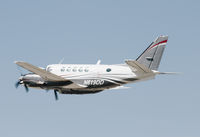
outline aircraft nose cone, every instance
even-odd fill
[[[20,76],[19,79],[19,83],[22,84],[23,84],[23,79],[24,81],[23,76]]]
[[[22,83],[26,81],[27,80],[27,76],[25,75],[19,77],[19,81]]]
[[[21,82],[23,80],[24,76],[20,76],[19,79]]]

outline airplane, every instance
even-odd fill
[[[157,74],[171,74],[167,72],[159,72],[158,69],[164,50],[168,40],[168,36],[161,35],[154,40],[148,47],[136,60],[125,60],[125,64],[105,65],[99,63],[101,63],[100,59],[96,64],[53,64],[49,65],[45,68],[37,67],[33,65],[26,62],[18,61],[14,61],[17,65],[31,72],[27,74],[21,76],[15,85],[17,89],[18,85],[23,85],[28,93],[29,87],[33,88],[37,88],[47,90],[53,90],[55,95],[55,99],[58,100],[57,92],[61,94],[91,94],[100,92],[107,89],[122,89],[127,87],[122,86],[125,84],[154,79]]]

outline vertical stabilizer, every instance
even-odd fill
[[[149,47],[136,59],[136,61],[143,65],[152,70],[158,70],[159,65],[165,48],[166,44],[168,40],[168,36],[161,36],[159,37],[158,37],[155,41],[151,43]]]

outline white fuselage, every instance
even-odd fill
[[[48,71],[59,76],[63,77],[67,79],[91,79],[89,78],[94,79],[92,78],[98,79],[107,78],[120,80],[128,78],[135,78],[136,76],[127,65],[83,65],[77,64],[79,65],[71,64],[57,64],[53,65],[48,65],[46,69]]]
[[[45,82],[40,76],[35,74],[31,74],[24,76],[24,82],[26,81],[25,80],[35,82],[33,83],[35,84],[29,83],[28,86],[37,88],[50,89],[57,89],[61,91],[63,92],[61,93],[72,93],[71,91],[76,94],[77,93],[73,91],[78,91],[79,95],[79,91],[85,93],[84,91],[93,93],[94,92],[117,87],[128,83],[139,81],[142,79],[136,75],[129,67],[129,66],[124,64],[116,65],[89,65],[82,64],[84,65],[78,64],[53,64],[46,67],[46,71],[50,72],[64,78],[73,82],[72,84],[67,84],[59,85],[59,84],[55,86],[43,85],[39,84]],[[146,79],[143,75],[142,80]],[[148,76],[147,76],[148,80],[150,77]],[[151,80],[153,78],[151,75]]]

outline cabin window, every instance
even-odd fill
[[[69,67],[65,70],[68,72],[72,71],[71,70],[71,67]]]
[[[107,72],[111,72],[111,69],[109,68],[106,69]]]
[[[65,70],[64,66],[62,69],[61,67],[61,72],[64,72]]]
[[[89,72],[89,69],[87,68],[84,69],[85,72]]]
[[[83,72],[83,68],[82,67],[78,69],[79,72]]]
[[[75,66],[72,71],[75,72],[77,72],[77,68]]]

